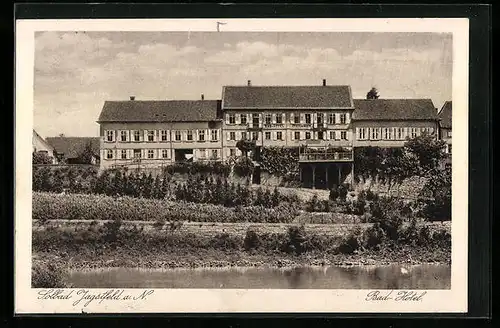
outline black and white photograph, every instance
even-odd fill
[[[332,290],[338,294],[362,291],[356,298],[366,303],[393,299],[401,307],[430,302],[432,292],[445,291],[454,295],[467,286],[452,285],[453,275],[466,276],[466,250],[458,238],[466,238],[467,215],[454,208],[466,196],[466,183],[456,191],[466,169],[467,96],[454,80],[468,64],[456,65],[456,32],[442,28],[408,31],[409,23],[394,31],[366,26],[364,30],[259,29],[259,23],[248,29],[238,27],[243,20],[211,19],[192,26],[182,23],[177,29],[139,30],[95,27],[91,23],[72,29],[45,24],[32,30],[31,53],[24,69],[32,75],[31,93],[22,101],[32,106],[23,134],[32,133],[32,152],[25,151],[23,166],[32,174],[25,178],[32,220],[22,220],[27,232],[25,277],[38,300],[59,298],[73,289],[76,302],[81,291],[101,290],[118,298],[129,290],[148,291],[161,302],[159,291],[173,290],[215,298],[213,291],[239,293],[286,290],[285,303],[295,290],[310,293]],[[229,306],[229,297],[213,306]],[[437,297],[429,306],[444,305]],[[457,173],[455,153],[463,170]],[[94,301],[95,309],[106,304]],[[83,301],[73,308],[81,311]]]

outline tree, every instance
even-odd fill
[[[33,152],[32,160],[32,164],[52,164],[52,157],[47,154],[48,153],[40,152]]]
[[[248,157],[248,152],[254,149],[255,147],[255,141],[245,140],[240,140],[236,143],[236,147],[243,153],[245,157]]]
[[[446,155],[444,151],[446,145],[445,141],[436,139],[435,136],[423,132],[420,136],[410,139],[405,142],[404,148],[408,155],[416,160],[420,169],[420,175],[426,175],[430,171],[435,169],[440,165],[440,161],[444,159]]]
[[[367,92],[366,99],[378,99],[379,97],[378,90],[374,87],[372,87],[368,93]]]
[[[92,164],[92,160],[94,156],[93,148],[92,147],[92,143],[89,141],[88,141],[81,150],[78,154],[78,162],[82,164]]]

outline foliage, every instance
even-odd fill
[[[236,144],[236,146],[241,152],[245,157],[248,157],[248,152],[252,151],[255,147],[255,141],[251,140],[247,140],[245,139],[243,140],[239,140]]]
[[[254,229],[248,228],[245,235],[244,242],[244,246],[245,250],[249,250],[256,249],[258,248],[261,242],[258,234],[256,230]]]
[[[298,213],[297,207],[284,203],[272,208],[261,206],[253,206],[228,208],[220,205],[187,203],[183,202],[172,202],[153,199],[123,197],[113,197],[101,195],[71,194],[56,194],[33,192],[33,207],[32,214],[33,220],[55,220],[59,219],[66,220],[112,220],[116,226],[121,221],[160,221],[169,222],[173,221],[188,222],[254,222],[287,223],[292,222]],[[112,225],[106,227],[110,232],[111,237],[113,230],[117,227]]]
[[[299,169],[299,147],[263,147],[261,153],[261,160],[260,162],[262,170],[272,175],[277,176],[289,176],[298,175]]]
[[[44,152],[33,152],[32,155],[32,164],[52,164],[53,158],[46,153]]]
[[[34,260],[32,263],[31,276],[32,274],[32,288],[69,288],[70,286],[67,281],[67,277],[68,273],[66,269],[60,264],[56,262],[50,261],[46,261]]]
[[[283,246],[287,253],[291,253],[300,254],[306,251],[306,246],[307,236],[305,228],[303,224],[299,226],[292,226],[288,228],[286,236],[286,240]]]
[[[422,133],[421,135],[406,141],[404,148],[411,158],[415,159],[420,169],[419,175],[422,176],[426,175],[428,171],[435,170],[439,166],[441,161],[446,157],[444,150],[446,146],[446,141],[436,139],[435,136],[427,133]]]
[[[83,148],[78,152],[77,157],[78,164],[92,164],[92,160],[95,156],[92,146],[92,144],[89,140],[88,142],[86,142]]]
[[[234,172],[237,176],[242,177],[250,177],[254,169],[254,165],[252,160],[250,158],[246,157],[241,157],[236,160],[233,167],[234,171]]]
[[[202,162],[183,162],[181,163],[175,163],[164,168],[164,172],[162,173],[167,173],[171,175],[175,173],[196,175],[197,174],[207,175],[208,174],[221,175],[226,177],[229,176],[231,169],[230,165],[219,162],[210,162],[206,163]]]
[[[421,211],[422,216],[431,221],[442,221],[451,219],[451,193],[452,177],[450,168],[437,168],[430,171],[428,175],[428,179],[422,190],[421,194],[419,196],[419,200],[423,207]]]
[[[369,91],[366,96],[366,99],[378,99],[379,97],[378,90],[374,87],[372,87]]]

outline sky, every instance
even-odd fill
[[[348,33],[222,32],[37,32],[35,36],[34,93],[34,129],[45,138],[62,134],[69,136],[99,136],[99,128],[96,121],[106,100],[127,100],[133,95],[138,100],[184,100],[199,99],[202,93],[206,99],[220,99],[223,85],[245,85],[249,79],[253,85],[321,85],[324,78],[329,85],[351,85],[354,98],[364,98],[371,87],[377,87],[381,98],[430,98],[438,110],[452,95],[452,35],[448,33]]]

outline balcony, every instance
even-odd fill
[[[303,163],[324,162],[349,162],[353,161],[353,151],[333,151],[326,149],[328,150],[308,150],[304,151],[299,154],[299,162]]]

